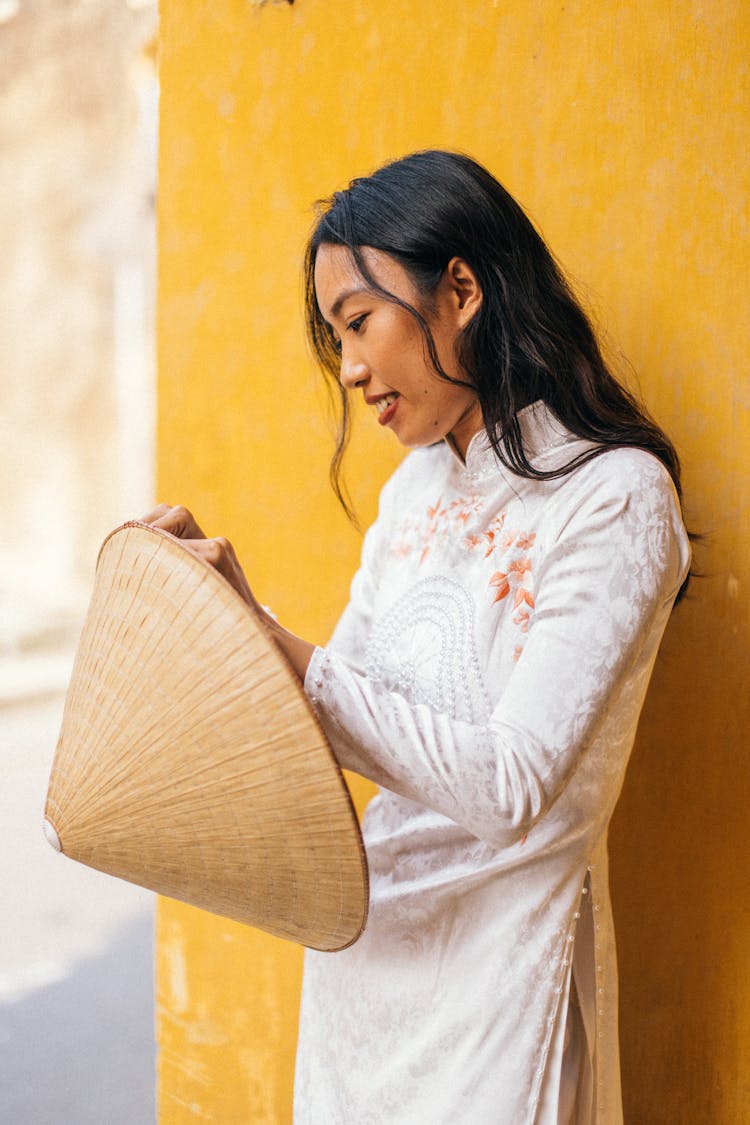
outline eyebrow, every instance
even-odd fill
[[[360,285],[345,290],[339,294],[330,311],[330,317],[335,318],[340,312],[345,302],[351,297],[363,293],[368,293],[372,291],[368,287]]]

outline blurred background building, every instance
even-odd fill
[[[5,654],[25,650],[64,635],[81,614],[101,537],[120,519],[139,512],[153,496],[153,268],[156,129],[158,94],[155,53],[156,5],[145,0],[2,0],[0,7],[0,241],[0,457],[0,644]]]
[[[44,799],[76,638],[87,602],[100,541],[115,524],[148,508],[153,498],[154,365],[153,356],[154,229],[158,87],[156,64],[157,7],[149,0],[0,0],[0,649],[0,810],[4,830],[0,861],[0,1124],[5,1125],[96,1125],[154,1121],[154,1088],[152,895],[62,859],[48,847],[40,831]]]

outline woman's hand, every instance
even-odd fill
[[[142,518],[141,522],[165,531],[180,539],[189,550],[212,565],[230,584],[247,603],[262,613],[261,609],[253,595],[241,566],[230,542],[223,537],[207,538],[188,509],[182,506],[172,507],[166,504],[161,504]]]
[[[304,681],[308,665],[315,646],[285,629],[265,611],[255,598],[230,542],[223,537],[207,538],[191,513],[184,507],[161,504],[142,518],[141,522],[165,531],[180,539],[189,550],[212,565],[259,615],[287,658],[300,680]]]

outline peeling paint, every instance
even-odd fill
[[[162,946],[162,970],[166,969],[166,980],[168,1003],[170,1010],[179,1016],[187,1012],[189,1005],[188,978],[185,948],[181,935],[177,933],[172,936],[170,940],[166,940]]]

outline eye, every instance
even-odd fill
[[[347,331],[353,331],[355,334],[359,332],[368,315],[365,313],[351,321],[347,326]]]

